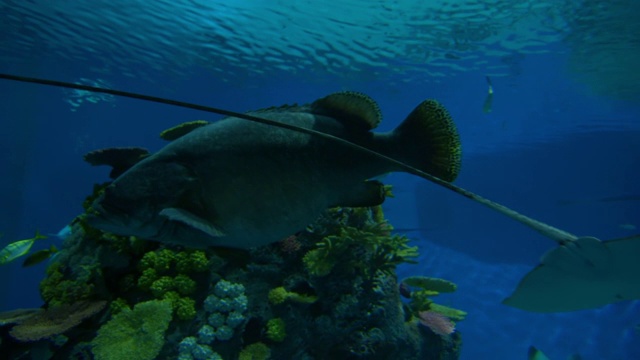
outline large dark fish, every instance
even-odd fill
[[[156,153],[149,156],[137,149],[105,151],[87,154],[87,160],[95,164],[112,164],[117,177],[93,204],[88,221],[90,225],[108,232],[194,247],[220,246],[239,248],[249,248],[279,241],[311,224],[325,209],[336,206],[373,206],[384,202],[384,186],[371,178],[401,169],[374,156],[307,134],[230,117],[211,124],[204,122],[188,123],[165,132],[164,138],[176,139]],[[396,159],[448,181],[456,178],[460,164],[460,143],[453,122],[444,107],[432,100],[422,102],[397,129],[387,133],[374,133],[370,131],[380,123],[380,112],[375,102],[367,96],[358,93],[344,92],[330,95],[305,106],[287,106],[262,110],[250,114],[331,134]],[[133,154],[126,162],[123,154]]]
[[[163,133],[165,140],[178,139],[153,156],[136,148],[93,152],[86,157],[91,164],[113,164],[112,177],[120,175],[95,202],[90,221],[101,228],[125,234],[201,247],[209,245],[247,247],[269,243],[286,233],[292,234],[325,208],[334,205],[361,206],[379,204],[385,199],[381,183],[366,180],[377,174],[392,171],[405,171],[423,178],[494,210],[535,230],[556,242],[558,246],[545,254],[538,265],[521,280],[516,290],[502,302],[507,305],[534,312],[559,312],[594,308],[619,301],[640,299],[639,274],[640,235],[604,241],[588,236],[578,236],[536,220],[450,183],[459,172],[460,148],[457,134],[447,111],[434,101],[426,101],[419,105],[397,129],[387,134],[374,134],[369,131],[379,122],[379,112],[374,102],[366,96],[350,93],[334,94],[303,107],[284,107],[246,114],[217,108],[117,90],[0,73],[1,79],[104,93],[177,106],[235,117],[210,125],[203,122],[187,123]],[[251,233],[258,234],[260,238],[250,238]]]

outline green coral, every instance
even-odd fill
[[[139,261],[138,268],[141,272],[137,282],[139,288],[144,291],[150,291],[155,298],[169,300],[179,320],[190,320],[196,317],[195,301],[185,296],[193,294],[197,288],[197,283],[185,273],[205,271],[208,267],[209,260],[203,251],[187,251],[175,252],[169,249],[163,249],[147,252]]]
[[[173,280],[173,286],[180,294],[185,295],[189,295],[193,293],[196,289],[196,282],[189,277],[183,274],[178,274]]]
[[[145,253],[139,263],[139,269],[145,269],[152,268],[159,273],[165,273],[175,269],[176,272],[184,274],[194,272],[202,272],[208,270],[209,260],[205,252],[200,250],[189,250],[176,252],[166,248],[161,250],[153,251]]]
[[[170,291],[176,291],[182,295],[188,295],[193,293],[196,289],[196,282],[187,276],[182,274],[180,274],[174,277],[163,276],[153,281],[149,287],[149,289],[155,297],[160,298],[166,293]],[[147,278],[142,276],[146,275],[144,273],[139,280],[140,285],[140,279],[144,279],[144,286],[148,282]]]
[[[408,246],[409,239],[403,236],[391,234],[392,227],[385,223],[368,223],[359,228],[346,225],[339,228],[338,233],[326,236],[316,244],[317,248],[309,251],[302,259],[310,274],[317,276],[327,276],[337,264],[341,264],[364,271],[366,275],[372,277],[377,269],[389,274],[392,274],[398,264],[405,263],[415,263],[415,258],[419,255],[416,247]],[[351,256],[354,252],[361,256]]]
[[[271,290],[268,295],[269,301],[270,303],[275,305],[280,304],[285,302],[288,296],[288,291],[283,287],[278,287]]]
[[[173,262],[175,258],[175,253],[168,249],[164,249],[157,251],[146,252],[138,264],[141,269],[146,269],[153,268],[156,272],[161,273],[169,271]]]
[[[159,278],[157,273],[155,269],[151,268],[146,268],[148,269],[144,269],[141,275],[138,279],[138,286],[143,290],[149,290],[154,282]]]
[[[409,305],[415,314],[424,311],[430,310],[441,314],[453,320],[459,321],[464,319],[466,312],[456,309],[434,303],[431,297],[444,293],[454,292],[457,288],[456,284],[445,279],[421,276],[412,276],[402,280],[402,283],[414,287],[421,288],[418,290],[412,291]]]
[[[87,266],[80,266],[77,270],[76,279],[69,279],[63,271],[66,269],[59,263],[53,263],[46,269],[47,276],[41,281],[39,286],[41,295],[47,304],[52,305],[72,304],[82,300],[89,299],[95,295],[95,285],[92,284],[91,279],[93,278],[95,267]]]
[[[415,287],[419,287],[426,290],[431,290],[440,293],[448,293],[453,292],[457,289],[457,285],[454,283],[444,279],[422,276],[412,276],[403,279],[402,282],[410,286]]]
[[[185,251],[177,253],[168,249],[147,252],[139,261],[138,267],[142,273],[138,279],[138,286],[145,291],[149,290],[158,298],[162,297],[166,292],[175,290],[184,295],[192,294],[196,290],[197,284],[185,273],[203,271],[207,269],[208,260],[205,253],[201,251]]]
[[[190,320],[194,319],[197,313],[195,307],[195,302],[193,299],[186,297],[181,297],[177,292],[173,291],[169,291],[163,295],[162,299],[166,300],[170,302],[175,313],[177,318],[180,320]]]
[[[208,270],[209,266],[209,260],[206,255],[204,251],[198,250],[194,251],[185,251],[181,252],[176,255],[176,269],[179,273],[202,272]]]
[[[153,295],[158,298],[162,297],[164,294],[175,289],[175,282],[173,277],[167,276],[163,276],[153,282],[150,287],[150,290]]]
[[[171,250],[167,249],[163,249],[158,252],[155,252],[156,256],[154,266],[155,270],[160,273],[164,272],[169,271],[175,259],[175,253]]]
[[[238,360],[265,360],[269,359],[271,355],[271,351],[268,346],[261,342],[260,342],[249,345],[242,350],[239,355]]]
[[[130,309],[130,308],[126,300],[122,298],[117,298],[109,304],[109,307],[112,315],[118,314],[126,309]]]
[[[317,300],[316,296],[300,294],[298,293],[288,291],[283,287],[278,287],[271,290],[268,295],[269,301],[271,304],[276,305],[281,304],[288,300],[295,302],[302,303],[313,303]]]
[[[195,307],[195,302],[192,298],[183,297],[178,299],[174,306],[177,317],[181,320],[190,320],[194,319],[197,313]]]
[[[329,257],[330,253],[323,248],[316,249],[312,249],[305,254],[303,258],[303,262],[305,266],[311,275],[320,277],[328,275],[331,271],[335,265],[336,259]]]
[[[286,326],[284,320],[281,318],[272,318],[267,323],[267,327],[266,334],[267,338],[271,340],[277,342],[281,342],[285,340],[286,334]]]
[[[92,351],[96,360],[115,360],[126,359],[149,360],[156,358],[164,345],[165,340],[164,336],[172,317],[172,307],[168,301],[153,300],[137,304],[133,309],[124,309],[99,329],[96,337],[92,342]]]

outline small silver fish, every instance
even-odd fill
[[[492,112],[492,107],[493,95],[494,93],[492,84],[491,80],[489,76],[486,76],[486,80],[488,85],[488,91],[487,95],[483,104],[483,111],[484,113],[488,113]]]
[[[631,230],[629,231],[636,230],[637,227],[634,225],[629,223],[625,223],[623,224],[619,224],[619,228],[626,230]]]
[[[47,249],[43,249],[35,252],[28,256],[22,263],[22,267],[27,267],[35,265],[40,263],[50,258],[58,253],[58,249],[52,244],[51,247]]]
[[[21,240],[16,241],[9,244],[3,248],[0,252],[0,265],[4,265],[9,263],[25,255],[29,252],[35,241],[48,238],[46,236],[42,235],[36,230],[35,236],[32,238]]]

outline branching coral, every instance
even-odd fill
[[[281,342],[285,340],[286,334],[286,324],[282,318],[272,318],[267,323],[266,334],[267,338],[271,340],[277,342]]]
[[[195,318],[197,312],[195,308],[195,302],[193,299],[186,297],[181,297],[177,292],[173,291],[169,291],[163,295],[162,299],[170,302],[176,316],[180,320],[189,320]]]
[[[408,246],[409,239],[403,236],[390,234],[392,227],[384,223],[367,223],[361,228],[346,226],[341,227],[337,234],[325,236],[320,242],[316,244],[317,248],[309,251],[302,260],[311,274],[317,276],[326,276],[338,262],[351,267],[363,270],[367,275],[372,276],[376,269],[390,273],[394,271],[396,266],[404,262],[413,263],[418,254],[417,247]]]
[[[75,279],[68,277],[64,271],[65,267],[59,263],[53,263],[47,269],[47,276],[40,282],[40,292],[43,299],[50,305],[55,306],[65,304],[69,304],[88,299],[94,295],[95,287],[91,281],[95,271],[98,271],[96,266],[88,266],[78,269]]]
[[[189,273],[207,271],[209,260],[204,252],[200,250],[185,251],[175,252],[169,249],[160,249],[162,250],[147,252],[140,261],[139,266],[141,270],[152,268],[158,273],[166,273],[173,269],[178,273],[185,274]]]
[[[197,284],[187,273],[206,271],[209,261],[204,251],[185,251],[177,252],[167,249],[162,249],[155,251],[147,252],[141,259],[138,265],[141,274],[138,279],[138,287],[145,291],[150,291],[155,298],[169,300],[175,311],[177,318],[181,320],[193,319],[196,314],[195,301],[187,296],[195,292]]]

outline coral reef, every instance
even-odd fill
[[[100,360],[120,359],[241,360],[291,359],[454,359],[458,358],[461,339],[452,322],[462,320],[464,312],[434,304],[431,298],[439,293],[455,290],[455,285],[444,280],[422,277],[406,278],[402,283],[410,300],[402,301],[395,269],[398,264],[414,262],[418,254],[407,238],[393,233],[380,207],[367,208],[337,208],[329,210],[307,228],[277,243],[245,251],[214,248],[195,250],[100,232],[87,225],[82,214],[72,223],[72,232],[39,286],[45,305],[39,310],[24,310],[0,314],[0,353],[10,358],[94,358]],[[104,187],[96,186],[92,198]]]
[[[277,342],[281,342],[285,340],[286,334],[286,325],[284,321],[280,318],[271,319],[267,322],[266,331],[266,337],[270,340]]]

